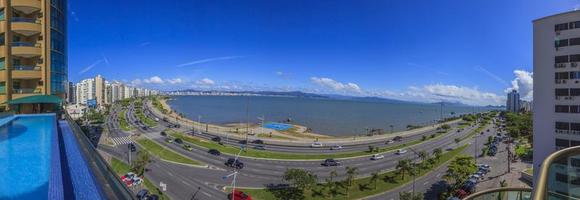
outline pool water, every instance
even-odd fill
[[[39,116],[18,116],[13,120],[8,122],[0,127],[0,199],[48,199],[49,180],[51,169],[51,146],[56,134],[54,115],[41,115]]]

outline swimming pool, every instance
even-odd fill
[[[289,124],[280,123],[270,122],[271,123],[267,123],[262,127],[267,128],[280,131],[284,131],[289,129],[293,127],[293,125]]]
[[[56,127],[56,116],[53,114],[44,114],[42,115],[23,115],[11,116],[0,120],[0,162],[0,173],[2,177],[0,180],[0,199],[49,199],[58,198],[59,194],[52,196],[54,192],[62,194],[62,187],[60,171],[60,160],[58,152],[58,143]]]

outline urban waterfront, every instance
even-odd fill
[[[261,118],[265,118],[265,122],[278,122],[290,119],[293,123],[310,127],[312,132],[336,136],[358,135],[366,134],[366,129],[382,129],[387,132],[391,131],[391,124],[394,131],[406,130],[407,125],[423,125],[432,124],[441,117],[440,104],[416,103],[409,102],[387,101],[346,100],[334,99],[255,96],[172,96],[168,103],[173,109],[191,119],[197,121],[200,115],[202,122],[221,124],[246,122],[246,118],[251,123],[259,123]],[[445,104],[443,108],[443,117],[458,116],[462,114],[492,110],[486,107],[476,107]]]

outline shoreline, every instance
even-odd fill
[[[345,141],[358,142],[372,140],[392,138],[396,136],[405,136],[427,131],[433,130],[444,124],[451,124],[460,122],[462,119],[458,119],[430,125],[408,130],[399,131],[377,135],[360,135],[338,136],[326,135],[318,133],[305,132],[307,127],[299,125],[293,124],[293,128],[286,131],[278,131],[261,127],[256,124],[250,124],[249,131],[253,137],[275,141],[295,142],[307,140],[310,141],[322,140],[326,142],[336,142]],[[223,125],[217,124],[208,124],[202,123],[200,124],[188,118],[182,118],[178,116],[177,111],[171,108],[167,101],[172,99],[156,98],[163,108],[170,112],[166,114],[162,114],[187,124],[191,124],[195,129],[200,127],[210,132],[215,131],[219,134],[234,134],[235,136],[244,137],[247,128],[245,123],[232,123]]]

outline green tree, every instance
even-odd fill
[[[446,181],[453,182],[455,187],[454,188],[459,185],[472,174],[476,172],[477,168],[476,166],[475,159],[471,156],[462,155],[457,157],[448,165],[448,169],[443,177]]]
[[[443,124],[442,126],[441,124],[441,129],[445,130],[446,131],[450,129],[451,127],[451,126],[447,124]]]
[[[131,162],[133,167],[132,170],[133,171],[138,175],[140,176],[144,174],[146,166],[150,161],[150,153],[149,155],[148,151],[142,151],[144,150],[137,152],[137,158]]]
[[[412,170],[411,161],[407,159],[401,159],[403,160],[399,160],[396,166],[396,170],[397,169],[399,174],[401,174],[401,179],[403,179],[405,178],[405,174],[406,172],[410,172]]]
[[[399,199],[402,200],[423,200],[424,198],[423,194],[421,193],[404,192],[400,192],[399,195]]]
[[[371,175],[369,184],[372,183],[374,187],[375,191],[377,188],[377,182],[380,177],[378,170],[377,172],[372,173]]]
[[[350,188],[352,185],[355,179],[358,169],[357,167],[348,167],[348,166],[346,167],[347,179],[344,180],[346,186],[345,189],[346,195],[348,199],[349,196],[349,192]]]
[[[313,174],[312,173],[302,169],[298,169],[290,168],[292,169],[287,169],[283,176],[283,180],[284,180],[291,183],[292,187],[293,187],[299,190],[304,194],[305,191],[309,189],[317,183],[317,176]]]
[[[435,158],[437,161],[441,158],[442,154],[443,153],[441,148],[437,148],[433,150],[432,154]]]

